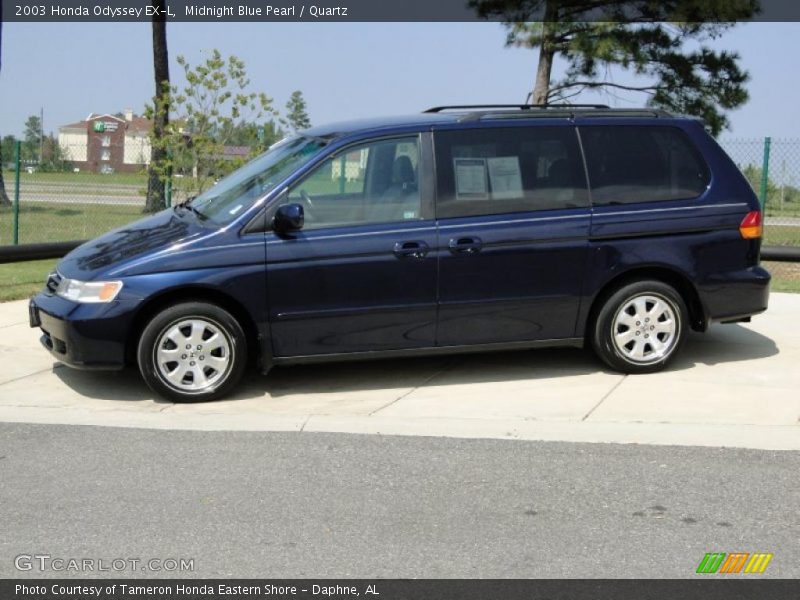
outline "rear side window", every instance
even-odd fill
[[[580,131],[586,157],[593,205],[607,205],[697,198],[704,192],[709,182],[709,174],[706,164],[684,132],[677,128],[662,126],[581,126]]]
[[[571,127],[534,126],[530,127],[496,128],[444,131],[435,134],[435,147],[437,166],[437,217],[443,218],[583,207],[588,206],[588,194],[583,164],[575,129]]]

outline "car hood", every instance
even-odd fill
[[[178,213],[173,209],[168,209],[148,217],[121,227],[83,244],[65,256],[58,266],[58,270],[63,276],[86,281],[94,279],[109,270],[148,253],[160,250],[177,243],[184,243],[208,233],[210,230],[200,225],[189,212]]]

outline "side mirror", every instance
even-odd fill
[[[298,204],[285,204],[278,208],[273,218],[273,227],[276,232],[281,233],[286,233],[302,229],[304,222],[304,210],[302,205]]]

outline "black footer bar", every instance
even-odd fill
[[[134,580],[112,579],[87,579],[83,580],[53,579],[0,580],[0,599],[9,600],[260,600],[311,599],[340,600],[366,599],[371,600],[650,600],[779,600],[800,598],[800,581],[748,579],[743,576],[734,577],[698,576],[698,579],[678,580],[398,580],[381,579],[285,580],[253,579],[231,580],[145,579]]]

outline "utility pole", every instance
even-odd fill
[[[43,121],[43,107],[40,107],[40,144],[39,163],[40,168],[44,160],[43,159],[44,134]]]

